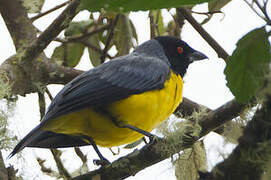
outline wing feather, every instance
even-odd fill
[[[65,86],[55,98],[49,107],[47,112],[43,119],[43,122],[71,112],[79,110],[88,107],[102,106],[114,102],[132,95],[155,89],[161,89],[163,86],[165,81],[169,78],[170,74],[169,66],[162,60],[157,58],[136,56],[130,55],[122,57],[104,64],[98,67],[88,71],[80,75]]]

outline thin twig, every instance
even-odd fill
[[[120,16],[120,14],[117,14],[113,22],[112,21],[112,25],[110,29],[111,29],[109,33],[108,38],[107,38],[105,46],[103,50],[103,54],[101,56],[101,63],[104,63],[107,52],[109,49],[111,41],[114,35],[115,28],[117,24],[118,20]]]
[[[212,12],[208,11],[210,12],[198,12],[190,10],[191,13],[202,15],[205,15],[209,17],[211,15],[218,13],[223,13],[223,12],[219,10],[215,11],[210,11]]]
[[[51,101],[53,100],[53,97],[51,93],[48,88],[47,86],[45,89],[45,91]]]
[[[261,11],[264,15],[265,17],[265,22],[266,20],[267,24],[271,24],[271,20],[267,12],[266,6],[267,8],[267,3],[264,3],[264,6],[261,6],[259,2],[257,0],[253,1],[255,2],[257,6]]]
[[[154,22],[153,11],[150,10],[149,12],[150,26],[150,37],[152,40],[155,36],[155,26],[156,26]]]
[[[63,164],[60,158],[62,152],[56,149],[50,149],[51,152],[53,156],[57,166],[59,172],[62,177],[63,175],[66,179],[70,179],[71,177],[71,176],[66,169]],[[44,93],[40,92],[38,92],[39,102],[40,112],[41,120],[42,118],[45,114],[46,106]],[[46,94],[51,94],[47,88],[46,88],[48,93]]]
[[[32,21],[32,22],[50,13],[63,7],[69,3],[70,1],[71,0],[67,1],[59,5],[55,6],[55,7],[44,12],[40,13],[35,16],[29,19]]]
[[[258,16],[265,21],[266,21],[265,17],[260,14],[255,8],[254,10],[253,4],[251,4],[246,0],[243,1],[252,9],[250,10],[253,10],[257,15]]]
[[[112,155],[119,155],[120,151],[120,148],[118,146],[117,151],[118,152],[114,152],[112,148],[107,148],[111,151]]]
[[[76,36],[68,37],[65,39],[69,42],[78,41],[82,40],[87,37],[91,36],[95,34],[103,31],[108,29],[112,26],[110,22],[109,24],[107,24],[103,26],[97,28],[91,31],[85,33],[81,35]]]
[[[83,164],[87,163],[87,156],[83,154],[83,152],[79,149],[81,148],[75,147],[74,146],[74,150],[77,155],[81,160]]]
[[[216,52],[220,58],[224,59],[226,62],[226,60],[229,56],[227,52],[218,44],[216,40],[212,38],[208,32],[204,30],[202,26],[196,21],[190,13],[189,11],[184,8],[177,8],[178,17],[179,16],[183,16],[197,31],[205,40]]]
[[[51,24],[44,32],[25,49],[21,57],[21,60],[22,64],[31,64],[34,59],[38,57],[43,50],[47,47],[50,42],[54,40],[61,31],[67,27],[73,18],[78,12],[77,10],[76,10],[80,3],[80,0],[72,0],[68,6],[65,9]]]
[[[65,178],[69,180],[70,178],[71,180],[71,176],[67,170],[64,166],[60,158],[62,152],[56,149],[50,149],[51,152],[53,156],[57,166],[57,168],[59,172],[62,177],[64,176]]]
[[[39,106],[40,116],[41,118],[45,115],[46,109],[45,97],[43,92],[38,92],[38,96]]]
[[[92,44],[88,41],[83,39],[83,37],[87,37],[85,35],[78,37],[74,37],[73,39],[73,37],[65,39],[64,39],[57,37],[53,40],[64,44],[65,43],[75,42],[84,44],[86,46],[101,54],[102,56],[104,53],[104,51],[98,48]],[[100,29],[99,28],[99,31],[95,31],[95,32],[93,31],[88,34],[88,36],[95,34],[93,33],[97,33],[102,30],[101,29],[108,28],[106,27],[105,26]],[[108,57],[110,59],[114,58],[106,52],[106,57]]]
[[[44,164],[45,162],[46,161],[38,157],[36,159],[39,165],[42,172],[50,175],[54,172],[51,168],[47,168]]]
[[[101,54],[102,55],[104,55],[104,51],[98,48],[89,42],[87,41],[80,41],[80,43],[81,43],[88,47]],[[110,59],[114,58],[111,56],[106,52],[105,55],[107,57]]]
[[[161,35],[159,29],[159,19],[161,15],[162,17],[161,13],[162,12],[158,10],[156,13],[158,13],[156,15],[155,26],[157,33],[158,37],[159,36]]]

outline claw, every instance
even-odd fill
[[[105,159],[94,159],[93,161],[94,165],[101,166],[105,166],[111,164],[109,160],[108,162],[108,160],[104,158]]]

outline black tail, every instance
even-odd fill
[[[9,159],[24,148],[27,147],[49,148],[58,148],[71,147],[89,145],[87,142],[83,141],[83,139],[79,136],[74,136],[46,131],[42,130],[40,126],[37,126],[20,141],[13,150],[8,157]]]

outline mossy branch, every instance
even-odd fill
[[[262,176],[267,169],[266,168],[270,162],[271,158],[271,130],[270,132],[271,124],[271,99],[269,96],[266,101],[262,105],[256,112],[252,120],[248,124],[244,130],[243,136],[238,140],[239,144],[234,150],[228,158],[213,168],[212,173],[202,174],[201,180],[218,180],[222,179],[239,180],[239,179],[246,180],[252,180],[261,179]]]
[[[73,180],[82,180],[91,179],[98,176],[101,180],[110,179],[114,180],[117,179],[123,179],[127,177],[135,175],[138,172],[171,156],[176,153],[177,153],[186,148],[191,147],[196,140],[222,125],[226,122],[229,121],[238,116],[241,111],[245,109],[246,106],[238,103],[234,100],[232,100],[224,105],[209,113],[203,119],[199,120],[198,124],[201,128],[200,136],[193,136],[191,126],[187,126],[187,128],[181,131],[186,133],[180,133],[178,130],[171,135],[164,139],[155,139],[152,144],[148,144],[141,149],[133,152],[124,157],[120,158],[104,168],[99,169],[77,177],[73,178]]]
[[[1,15],[3,18],[11,36],[14,44],[17,50],[21,48],[26,47],[32,40],[36,38],[37,29],[34,26],[29,18],[28,19],[27,13],[25,9],[22,4],[22,1],[18,0],[6,1],[8,0],[0,0],[0,11]]]
[[[228,54],[218,43],[207,31],[205,31],[203,27],[196,21],[188,10],[184,8],[177,8],[177,15],[179,16],[183,16],[194,28],[204,39],[217,53],[219,55],[217,56],[225,60],[230,56]],[[182,19],[182,17],[178,18],[181,19]]]

